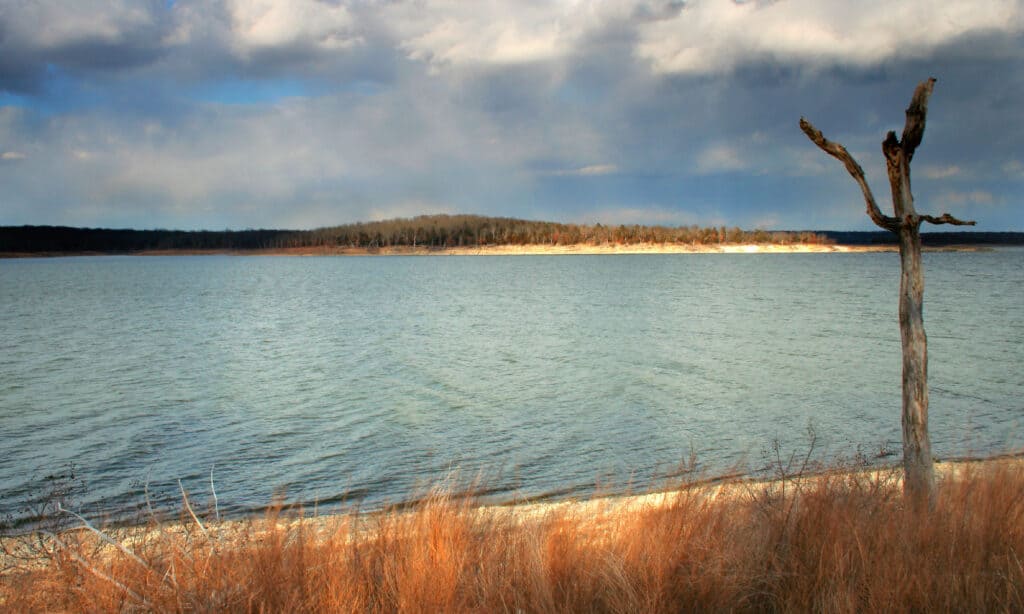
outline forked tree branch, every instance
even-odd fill
[[[943,215],[937,217],[929,215],[920,215],[919,220],[927,222],[937,225],[943,224],[960,225],[958,226],[968,225],[972,226],[977,224],[972,220],[960,220],[952,216],[948,213],[944,213]]]
[[[843,145],[827,140],[820,131],[805,119],[800,118],[800,127],[810,140],[826,153],[842,162],[849,173],[861,188],[866,202],[866,210],[869,217],[880,227],[894,232],[898,231],[901,221],[896,218],[884,215],[879,208],[864,175],[864,171]]]
[[[916,88],[909,106],[906,110],[906,118],[904,130],[900,144],[906,157],[908,165],[912,159],[916,149],[922,140],[924,131],[927,112],[928,101],[933,89],[936,79],[930,78],[919,84]]]

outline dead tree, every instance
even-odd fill
[[[961,221],[946,213],[938,217],[916,213],[911,188],[910,163],[924,133],[928,101],[936,79],[931,78],[918,85],[908,108],[902,138],[898,141],[894,131],[889,131],[881,147],[886,160],[895,216],[884,215],[877,205],[860,166],[841,144],[829,141],[809,122],[801,118],[800,127],[810,140],[826,153],[841,161],[860,187],[867,205],[867,214],[875,224],[898,235],[901,266],[899,313],[903,360],[902,389],[902,424],[904,479],[904,495],[917,504],[934,505],[935,491],[933,460],[928,429],[927,346],[922,314],[924,281],[921,260],[920,226],[922,222],[937,224],[974,225],[975,221]]]

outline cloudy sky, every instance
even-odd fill
[[[918,210],[976,219],[983,230],[1024,230],[1024,0],[639,0],[601,1],[573,0],[0,0],[0,223],[149,228],[304,228],[425,213],[472,213],[588,223],[722,224],[775,229],[871,229],[858,189],[839,163],[814,148],[796,126],[801,114],[851,150],[865,168],[881,204],[889,201],[879,144],[888,129],[902,129],[903,112],[917,81],[937,77],[924,141],[913,163]]]

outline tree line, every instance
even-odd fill
[[[633,225],[573,224],[471,215],[425,215],[416,217],[357,223],[306,230],[261,229],[212,231],[106,229],[53,226],[0,226],[0,253],[82,252],[125,253],[153,250],[245,250],[320,247],[362,248],[367,249],[396,247],[441,248],[501,245],[565,245],[586,244],[601,245],[655,243],[707,245],[744,243],[869,245],[895,242],[891,232],[790,231],[743,230],[737,227],[663,226]],[[924,244],[934,246],[961,244],[1024,244],[1024,232],[941,232],[921,234]]]
[[[237,250],[315,247],[372,248],[404,247],[441,248],[504,245],[542,245],[672,243],[689,244],[768,243],[784,244],[801,243],[823,244],[833,242],[826,235],[812,231],[785,232],[721,227],[573,224],[471,215],[426,215],[415,217],[356,223],[306,230],[253,229],[232,231],[133,230],[129,229],[79,228],[56,226],[0,226],[0,252],[27,253],[56,252],[133,252],[151,250]]]
[[[812,232],[771,232],[763,230],[746,231],[739,228],[684,226],[679,227],[632,225],[573,224],[471,215],[430,215],[426,216],[359,223],[312,230],[308,234],[314,245],[332,245],[352,247],[388,247],[399,246],[444,248],[495,245],[544,245],[674,243],[716,244],[721,243],[824,243],[827,239]]]

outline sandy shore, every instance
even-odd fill
[[[209,251],[191,251],[187,253],[204,254],[321,256],[498,256],[521,255],[586,255],[627,254],[685,254],[708,253],[832,253],[886,251],[894,251],[895,247],[876,247],[802,244],[726,244],[720,245],[642,243],[629,245],[605,244],[601,245],[583,244],[561,245],[504,245],[434,248],[420,247],[351,248],[328,246],[257,250]],[[144,251],[142,255],[170,255],[186,253],[177,250]]]
[[[899,248],[895,245],[854,246],[848,245],[796,244],[713,244],[638,243],[640,244],[506,245],[437,248],[423,247],[407,247],[361,248],[325,246],[239,250],[225,249],[198,250],[194,249],[149,250],[126,253],[82,252],[52,252],[30,253],[0,252],[0,258],[59,257],[114,255],[168,256],[197,255],[266,256],[498,256],[521,255],[617,255],[640,254],[758,254],[895,252]],[[958,245],[942,247],[925,247],[923,251],[984,251],[992,248],[972,245]]]
[[[784,481],[777,479],[760,479],[747,476],[731,476],[695,482],[689,488],[628,495],[613,495],[581,500],[570,500],[516,504],[503,506],[485,505],[478,509],[485,514],[505,514],[521,519],[541,518],[550,513],[563,513],[575,518],[584,518],[611,514],[632,513],[660,508],[670,504],[683,492],[690,492],[711,499],[739,499],[757,492],[779,489]],[[979,459],[973,458],[958,459],[936,462],[935,469],[937,480],[955,480],[966,471],[989,468],[1004,465],[1016,471],[1024,471],[1024,452]],[[866,468],[853,474],[890,485],[894,488],[902,488],[902,469],[898,466]],[[820,480],[838,474],[851,475],[834,469],[786,479],[788,486],[811,487]]]

